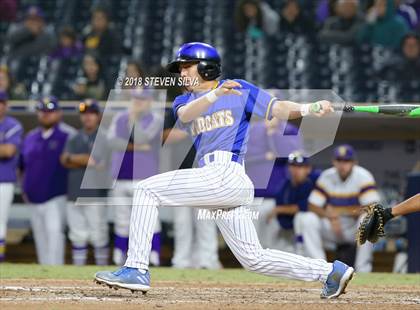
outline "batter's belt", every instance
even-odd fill
[[[239,155],[235,153],[224,151],[214,151],[214,152],[206,154],[200,159],[198,163],[199,167],[202,167],[209,164],[213,162],[221,162],[228,163],[233,161],[234,162],[238,163],[243,166],[244,166],[244,162],[243,158]]]

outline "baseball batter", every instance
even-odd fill
[[[321,298],[335,298],[343,293],[355,270],[339,261],[329,263],[321,259],[312,259],[276,250],[263,249],[260,244],[251,218],[244,217],[244,208],[253,201],[254,186],[244,171],[244,157],[247,145],[249,123],[252,113],[267,119],[276,118],[283,119],[300,117],[309,114],[322,116],[333,111],[330,102],[324,101],[301,105],[293,102],[277,100],[268,93],[243,80],[217,80],[221,73],[221,60],[216,48],[204,43],[195,42],[184,44],[178,51],[176,58],[168,67],[168,71],[180,73],[182,77],[199,80],[199,85],[188,87],[188,92],[176,98],[173,104],[173,110],[182,127],[189,131],[195,144],[200,167],[167,172],[150,177],[138,183],[134,196],[130,228],[128,257],[124,266],[114,272],[104,271],[96,273],[95,278],[97,282],[116,288],[122,288],[147,292],[150,288],[149,257],[154,226],[158,213],[158,206],[182,206],[208,208],[225,211],[215,220],[226,242],[235,256],[245,269],[261,274],[310,281],[320,281],[324,286],[321,294]]]
[[[0,262],[4,261],[5,257],[5,240],[7,228],[8,213],[13,201],[15,182],[17,181],[16,170],[18,163],[18,158],[19,150],[22,140],[23,128],[19,121],[12,117],[7,115],[7,93],[0,90],[0,199]]]

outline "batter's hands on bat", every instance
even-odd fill
[[[311,105],[311,109],[310,110],[311,114],[315,115],[320,117],[328,114],[334,112],[334,110],[330,101],[325,100],[321,100],[316,102]]]
[[[242,94],[239,90],[233,89],[236,87],[242,88],[242,85],[239,83],[233,80],[227,80],[221,84],[215,91],[215,94],[219,97],[223,95],[229,95],[231,94],[240,95]]]

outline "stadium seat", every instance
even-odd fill
[[[156,68],[168,63],[180,44],[190,41],[204,41],[215,45],[220,51],[223,61],[223,77],[245,78],[263,87],[288,88],[334,89],[349,100],[364,102],[371,101],[398,99],[409,102],[419,97],[418,81],[401,86],[383,83],[378,73],[394,55],[391,51],[382,47],[364,45],[352,47],[337,46],[318,42],[304,37],[289,35],[279,32],[267,39],[257,40],[250,40],[246,34],[236,31],[232,15],[236,5],[236,1],[186,0],[173,1],[167,0],[128,0],[99,2],[92,0],[56,1],[52,0],[38,1],[21,0],[19,11],[19,15],[23,14],[25,8],[31,4],[39,5],[44,11],[50,26],[58,31],[63,25],[72,25],[79,34],[89,24],[92,8],[98,4],[108,5],[115,29],[121,36],[125,52],[147,64],[151,68]],[[69,87],[68,83],[76,76],[80,60],[71,59],[68,63],[57,64],[57,75],[63,78],[51,80],[52,90],[58,89],[67,95]],[[39,59],[13,60],[12,71],[29,88],[39,71]],[[121,63],[121,57],[108,59],[106,66],[111,77],[118,73]],[[8,24],[0,22],[0,44],[8,30]],[[278,12],[281,6],[281,1],[266,0]],[[305,7],[315,7],[312,2],[305,1]]]

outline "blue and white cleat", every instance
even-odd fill
[[[150,274],[148,270],[143,274],[136,268],[126,267],[124,266],[119,269],[113,272],[107,271],[100,271],[95,274],[95,282],[99,284],[103,284],[115,289],[122,288],[131,290],[134,294],[135,291],[142,291],[144,295],[150,288]]]
[[[337,260],[333,262],[333,269],[328,276],[326,283],[325,283],[321,294],[321,298],[330,299],[339,297],[341,294],[345,293],[345,289],[349,282],[352,278],[354,274],[354,269],[345,264]]]

